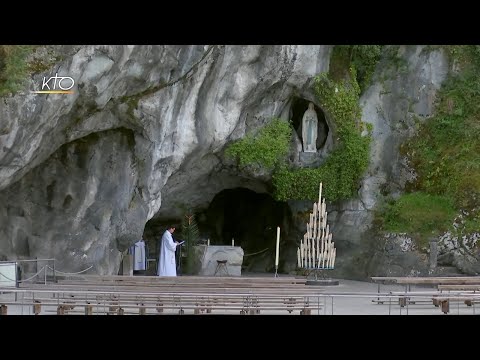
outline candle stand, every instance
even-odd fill
[[[326,209],[325,198],[322,199],[322,183],[319,184],[319,193],[318,202],[313,203],[313,212],[310,214],[306,232],[297,250],[297,262],[298,268],[305,270],[307,278],[306,285],[338,285],[338,280],[334,280],[325,276],[325,271],[334,269],[336,256],[336,249],[332,240],[332,234],[327,223],[327,213]]]

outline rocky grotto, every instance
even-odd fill
[[[44,258],[55,258],[59,269],[75,272],[93,265],[91,273],[117,275],[125,249],[143,237],[156,252],[157,242],[168,223],[181,223],[186,214],[194,214],[198,228],[198,240],[227,245],[233,237],[246,254],[259,254],[244,258],[244,271],[273,272],[274,268],[276,226],[281,226],[280,259],[279,270],[284,273],[296,273],[296,250],[305,230],[314,199],[308,196],[310,176],[317,168],[341,166],[322,180],[326,189],[333,191],[327,199],[328,220],[337,249],[337,260],[333,276],[355,279],[376,275],[403,275],[441,273],[477,274],[480,270],[478,240],[480,232],[475,226],[465,233],[453,232],[461,219],[479,208],[474,190],[469,206],[457,206],[452,226],[427,235],[379,226],[377,221],[385,203],[411,192],[418,173],[402,147],[436,112],[438,95],[448,78],[458,70],[458,63],[452,62],[446,49],[421,46],[383,46],[373,67],[371,77],[353,100],[360,111],[352,128],[359,132],[358,139],[370,138],[364,172],[353,174],[348,194],[333,192],[343,180],[342,165],[333,164],[338,148],[349,145],[343,131],[341,96],[350,96],[342,86],[356,77],[348,71],[349,63],[341,72],[342,61],[333,45],[272,45],[240,46],[208,45],[156,46],[140,45],[50,46],[30,48],[25,54],[26,77],[17,88],[0,94],[0,260]],[[240,152],[228,155],[233,145],[257,136],[272,123],[274,118],[290,130],[282,160],[276,157],[267,165],[253,161],[242,165]],[[37,94],[44,78],[56,75],[70,76],[75,82],[72,95]],[[283,167],[306,171],[292,187],[306,195],[302,198],[279,190],[279,169]],[[320,74],[328,74],[332,87],[330,102],[321,97],[323,83],[318,80]],[[0,84],[6,83],[8,52],[0,52]],[[433,249],[438,260],[433,266],[430,261]],[[310,140],[309,152],[304,151],[306,136]],[[303,116],[309,108],[313,111],[307,120]],[[262,135],[275,137],[273,130]]]

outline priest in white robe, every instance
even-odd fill
[[[164,233],[161,240],[158,268],[158,276],[177,276],[176,268],[176,264],[175,253],[178,242],[173,240],[172,234],[175,230],[175,226],[170,226]]]

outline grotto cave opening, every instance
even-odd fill
[[[277,226],[281,227],[279,270],[283,267],[285,255],[283,250],[296,245],[294,239],[289,239],[289,232],[294,232],[291,224],[292,218],[288,203],[277,201],[268,194],[264,193],[258,193],[246,188],[238,187],[230,189],[225,189],[217,193],[207,207],[193,211],[199,232],[198,244],[204,244],[210,238],[210,245],[231,245],[233,238],[236,246],[242,247],[244,254],[242,272],[274,272],[276,237]],[[161,236],[169,222],[179,226],[173,235],[177,239],[183,239],[181,224],[181,219],[168,219],[164,217],[160,219],[155,217],[145,224],[144,238],[149,246],[151,255],[158,257]]]

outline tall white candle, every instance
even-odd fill
[[[322,187],[322,183],[320,183],[319,188],[319,198],[318,200],[320,204],[321,201]]]
[[[210,246],[210,239],[207,239],[207,246]]]
[[[232,246],[234,246],[234,238],[232,238]]]
[[[298,268],[301,268],[301,263],[300,252],[300,248],[297,248],[297,256]]]
[[[276,251],[275,266],[278,267],[279,259],[279,249],[280,231],[280,227],[277,227],[277,232],[276,247]]]
[[[301,256],[301,266],[303,269],[304,265],[304,244],[302,240],[301,242],[300,248]]]

